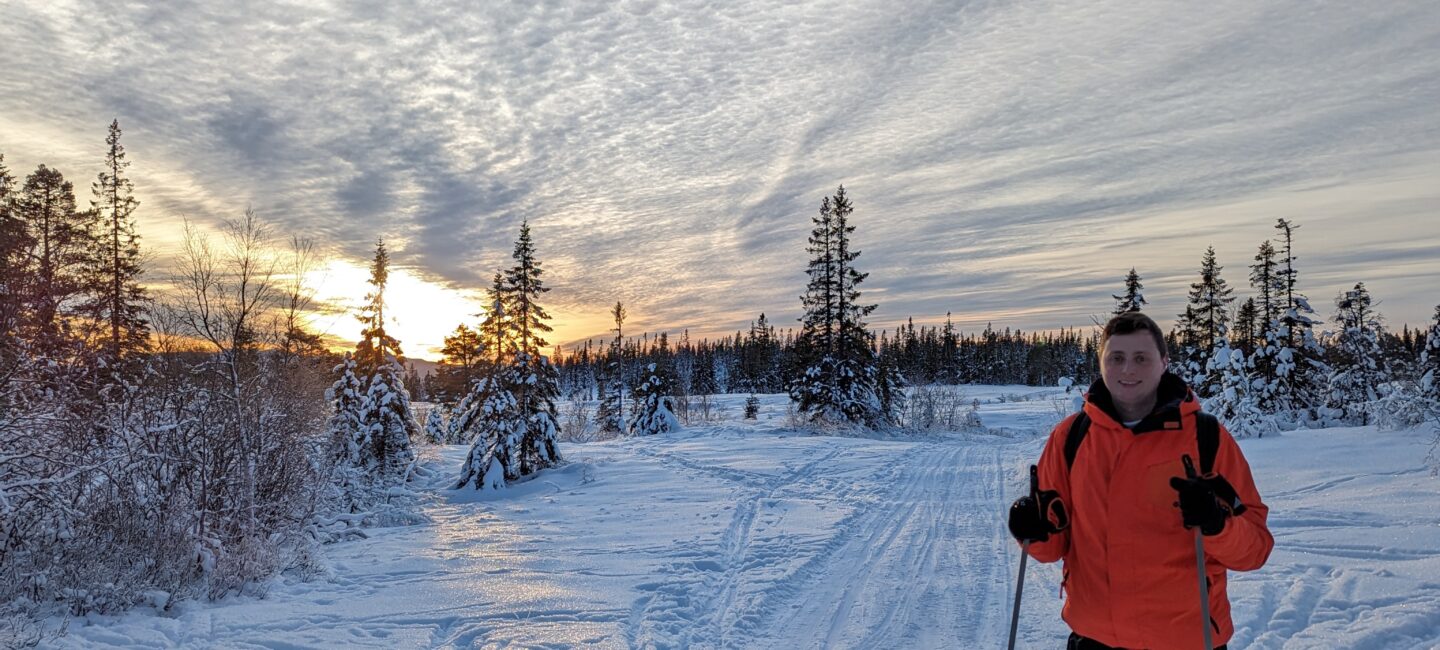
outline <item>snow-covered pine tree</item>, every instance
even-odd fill
[[[419,435],[398,365],[392,362],[379,366],[370,377],[360,413],[361,427],[368,439],[368,449],[361,450],[364,464],[390,479],[405,479],[404,473],[414,459],[411,441]]]
[[[602,362],[598,380],[599,404],[596,417],[599,430],[607,434],[617,434],[622,433],[625,421],[624,417],[623,326],[627,313],[621,302],[617,301],[610,313],[614,320],[616,336],[610,345]]]
[[[672,379],[669,372],[658,363],[650,363],[645,366],[644,378],[634,389],[635,402],[627,429],[631,435],[655,435],[679,430],[681,424],[675,415],[670,395]]]
[[[368,432],[363,429],[361,409],[365,398],[365,390],[356,374],[356,365],[351,353],[346,352],[341,362],[331,372],[339,376],[326,392],[326,396],[332,405],[332,413],[328,425],[328,433],[335,463],[335,482],[342,487],[342,493],[351,497],[362,482],[362,450],[368,446]]]
[[[754,420],[758,419],[758,415],[760,404],[758,396],[752,393],[747,398],[744,404],[743,419]]]
[[[1440,421],[1440,305],[1437,305],[1433,322],[1426,336],[1425,343],[1418,359],[1417,373],[1420,379],[1421,399],[1426,403],[1433,419]]]
[[[1188,367],[1202,369],[1188,380],[1202,397],[1210,395],[1216,390],[1219,379],[1205,372],[1212,353],[1228,329],[1228,305],[1233,302],[1232,291],[1220,274],[1222,267],[1216,261],[1214,247],[1207,247],[1200,270],[1200,281],[1191,284],[1188,304],[1184,316],[1187,327],[1188,340],[1182,342]]]
[[[1418,331],[1414,343],[1415,352],[1413,362],[1389,357],[1382,365],[1388,367],[1390,376],[1379,386],[1380,399],[1375,402],[1371,412],[1374,423],[1383,430],[1400,430],[1431,422],[1440,425],[1440,379],[1437,369],[1440,365],[1440,306],[1437,306],[1434,324],[1427,330]]]
[[[357,374],[365,391],[365,398],[361,408],[361,422],[366,444],[362,451],[362,459],[365,465],[389,478],[399,478],[414,458],[410,443],[419,434],[402,379],[398,360],[401,354],[399,341],[385,331],[385,291],[388,281],[389,257],[383,239],[378,241],[372,264],[370,282],[372,289],[359,317],[362,324],[361,338],[354,355]]]
[[[1207,361],[1206,375],[1216,379],[1213,393],[1203,400],[1205,410],[1220,419],[1229,431],[1238,437],[1262,437],[1277,430],[1273,419],[1267,415],[1261,405],[1261,394],[1257,389],[1261,384],[1257,383],[1242,349],[1230,348],[1226,325],[1222,324],[1217,327],[1216,345]]]
[[[468,411],[457,414],[453,430],[462,434],[475,431],[471,450],[463,467],[459,488],[470,484],[481,490],[500,486],[496,481],[511,482],[560,463],[558,413],[555,403],[560,394],[558,373],[541,351],[548,344],[541,336],[552,329],[546,322],[551,317],[536,301],[547,290],[541,278],[543,274],[526,222],[522,226],[512,256],[516,264],[503,274],[503,283],[497,282],[495,303],[491,316],[499,333],[497,362],[491,374],[478,383],[465,403]],[[506,350],[514,350],[507,363],[500,363]]]
[[[1276,332],[1281,312],[1280,303],[1276,297],[1276,270],[1275,251],[1271,242],[1267,240],[1260,245],[1251,267],[1250,282],[1256,293],[1256,320],[1257,328],[1254,334],[1254,352],[1251,356],[1251,363],[1257,379],[1263,383],[1269,412],[1274,413],[1280,410],[1277,405],[1269,404],[1269,398],[1273,391],[1277,376],[1276,372],[1278,348]]]
[[[853,262],[861,253],[850,248],[849,237],[855,228],[848,220],[854,208],[841,185],[835,195],[823,199],[818,215],[812,218],[813,227],[807,250],[812,255],[806,273],[811,277],[801,303],[806,308],[801,335],[794,348],[800,375],[790,380],[789,393],[799,409],[811,423],[847,423],[876,427],[893,423],[899,408],[898,402],[883,400],[873,340],[863,320],[876,306],[860,304],[858,285],[868,276],[854,268]],[[886,394],[893,397],[900,391],[886,390]]]
[[[519,472],[521,476],[526,476],[547,468],[559,465],[562,461],[558,448],[559,428],[559,417],[556,402],[560,398],[558,373],[547,356],[522,352],[515,358],[515,382],[511,391],[516,394],[517,404],[526,425],[519,449]]]
[[[1133,266],[1125,278],[1125,292],[1121,295],[1111,295],[1117,302],[1116,309],[1111,313],[1118,315],[1130,312],[1137,312],[1142,310],[1144,306],[1148,301],[1143,297],[1141,279]]]
[[[455,488],[471,487],[482,490],[493,490],[502,488],[509,482],[520,478],[518,452],[527,426],[520,414],[517,401],[507,386],[514,381],[508,376],[512,370],[506,368],[494,371],[476,382],[472,391],[461,403],[452,419],[451,434],[462,439],[469,436],[471,445]]]
[[[1294,231],[1300,227],[1285,219],[1278,219],[1275,228],[1280,231],[1282,246],[1275,273],[1275,294],[1280,312],[1278,333],[1281,338],[1278,355],[1276,400],[1281,403],[1290,402],[1298,415],[1308,417],[1308,413],[1324,402],[1325,387],[1331,371],[1324,360],[1325,352],[1314,333],[1314,326],[1321,323],[1313,317],[1316,313],[1304,295],[1297,291],[1298,276],[1293,249]]]
[[[1332,351],[1332,370],[1328,378],[1326,396],[1322,415],[1329,421],[1346,425],[1369,425],[1374,402],[1380,397],[1379,389],[1386,376],[1380,364],[1383,357],[1379,342],[1381,327],[1380,318],[1373,308],[1372,298],[1363,282],[1358,282],[1353,288],[1337,295],[1335,320],[1340,329],[1336,334]]]
[[[1195,318],[1193,306],[1187,306],[1185,312],[1179,316],[1167,340],[1171,362],[1169,370],[1194,388],[1202,381],[1206,373],[1206,367],[1202,362],[1201,352],[1198,348],[1197,341],[1199,337],[1194,324]]]
[[[431,407],[428,411],[424,425],[425,439],[430,444],[450,444],[449,431],[442,414],[442,407],[437,404]]]

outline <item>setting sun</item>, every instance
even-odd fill
[[[410,358],[439,359],[444,337],[461,324],[479,322],[484,303],[475,291],[459,290],[422,278],[409,269],[392,267],[386,292],[386,324]],[[307,274],[307,282],[316,292],[317,308],[313,316],[313,327],[328,339],[337,351],[350,349],[360,337],[361,325],[356,316],[372,286],[368,283],[370,270],[347,260],[330,259],[321,268]]]

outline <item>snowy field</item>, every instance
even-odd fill
[[[53,647],[362,648],[576,647],[941,648],[1004,647],[1019,556],[1002,523],[1007,505],[1023,490],[1024,467],[1039,455],[1044,432],[1073,406],[1059,390],[1021,387],[967,387],[989,432],[883,440],[810,435],[788,430],[783,396],[765,397],[759,422],[739,421],[741,395],[723,398],[729,420],[657,438],[562,446],[570,464],[492,497],[445,489],[466,451],[460,447],[428,447],[421,453],[438,478],[417,488],[427,493],[426,524],[369,531],[372,537],[325,547],[329,575],[308,582],[281,576],[261,599],[243,598],[72,620]],[[1270,512],[1277,547],[1265,569],[1231,576],[1236,632],[1230,648],[1440,649],[1440,482],[1423,465],[1432,434],[1422,431],[1391,433],[1363,428],[1302,431],[1242,443]],[[1021,648],[1059,648],[1067,631],[1059,617],[1059,566],[1030,564],[1020,630]]]

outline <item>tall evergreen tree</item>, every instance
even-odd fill
[[[1314,326],[1320,322],[1312,318],[1316,313],[1303,295],[1297,291],[1298,277],[1293,250],[1293,235],[1298,226],[1285,219],[1278,219],[1275,228],[1280,231],[1282,244],[1281,257],[1277,264],[1275,293],[1280,312],[1277,346],[1283,349],[1277,369],[1278,383],[1277,399],[1282,403],[1289,401],[1295,409],[1312,409],[1324,401],[1322,394],[1330,370],[1324,362],[1324,351],[1314,333]]]
[[[495,369],[502,366],[517,352],[518,338],[514,330],[515,323],[508,312],[507,289],[503,274],[497,271],[492,280],[492,285],[487,294],[488,309],[478,331],[482,348],[489,351],[490,362]]]
[[[387,332],[385,326],[385,293],[388,283],[390,259],[384,242],[381,238],[377,243],[370,270],[369,282],[371,289],[365,297],[366,302],[358,318],[362,324],[361,339],[357,346],[355,357],[359,374],[368,378],[382,365],[396,361],[402,357],[399,341]]]
[[[602,361],[599,383],[600,403],[597,409],[597,423],[600,431],[612,434],[620,433],[623,429],[624,419],[624,375],[622,367],[623,363],[623,324],[627,313],[622,303],[617,301],[610,313],[615,323],[615,337],[608,347]]]
[[[554,402],[559,398],[559,376],[549,359],[539,352],[548,344],[541,336],[553,328],[546,322],[550,317],[537,300],[548,288],[543,286],[541,263],[537,260],[528,222],[523,224],[512,254],[516,264],[505,273],[492,313],[497,323],[507,323],[505,332],[514,336],[514,352],[505,364],[498,363],[489,375],[480,382],[458,409],[452,431],[463,432],[475,429],[472,447],[463,466],[459,486],[472,485],[478,489],[490,489],[558,464],[562,461],[558,449],[558,411]]]
[[[876,306],[860,304],[859,284],[867,277],[852,264],[861,252],[850,247],[849,238],[855,228],[848,220],[854,208],[841,185],[833,197],[825,197],[817,216],[812,218],[813,228],[808,248],[811,257],[807,271],[811,279],[801,301],[806,310],[801,335],[796,345],[801,375],[790,380],[790,395],[810,421],[847,422],[870,426],[881,426],[893,422],[898,403],[883,401],[882,395],[899,396],[900,391],[879,385],[881,381],[896,381],[897,377],[880,375],[871,337],[863,320]]]
[[[389,272],[389,256],[382,238],[378,241],[372,264],[369,282],[372,287],[359,317],[362,323],[361,339],[354,355],[357,375],[365,389],[366,398],[361,408],[361,421],[365,439],[365,464],[387,476],[394,476],[414,459],[410,441],[419,435],[401,375],[401,353],[399,341],[385,330],[385,296]]]
[[[84,288],[84,270],[89,252],[93,250],[92,235],[93,212],[77,212],[72,184],[58,171],[41,165],[26,180],[18,197],[16,211],[25,228],[25,241],[30,244],[25,297],[29,336],[39,352],[56,352],[70,336],[69,318],[72,314],[74,300]]]
[[[1121,295],[1111,295],[1117,302],[1116,309],[1111,313],[1118,315],[1130,312],[1139,312],[1148,301],[1143,297],[1141,279],[1133,266],[1125,278],[1125,292]]]
[[[95,245],[88,260],[86,289],[89,297],[80,310],[95,326],[99,334],[98,343],[108,357],[117,360],[143,350],[148,346],[149,325],[143,311],[148,295],[138,282],[142,270],[139,243],[132,216],[140,203],[133,195],[133,184],[124,172],[130,163],[126,160],[124,147],[120,143],[121,132],[117,119],[109,127],[105,165],[93,186],[92,210],[98,217]]]
[[[24,222],[17,216],[15,208],[16,199],[15,182],[4,162],[4,156],[0,153],[0,355],[9,349],[8,343],[17,336],[23,310],[27,261],[27,254],[32,245]]]
[[[541,264],[536,256],[528,222],[523,223],[512,254],[515,264],[505,274],[505,295],[508,299],[505,310],[513,322],[512,326],[519,351],[534,356],[549,345],[542,336],[553,329],[547,322],[551,317],[536,301],[550,289],[543,285]]]
[[[1182,344],[1186,349],[1186,356],[1196,367],[1205,368],[1214,349],[1228,328],[1228,305],[1233,302],[1232,291],[1220,274],[1222,267],[1217,263],[1213,246],[1208,248],[1202,260],[1199,281],[1191,284],[1187,308],[1184,317],[1189,326],[1190,339]],[[1208,373],[1197,378],[1201,395],[1210,395],[1216,387],[1219,377],[1209,378]]]

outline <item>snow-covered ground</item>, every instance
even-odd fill
[[[373,530],[370,538],[326,547],[329,575],[309,582],[282,576],[261,600],[249,597],[72,620],[55,647],[311,648],[590,647],[932,648],[1003,647],[1019,557],[1001,519],[1009,502],[1023,490],[1024,467],[1038,456],[1044,433],[1072,405],[1059,390],[1012,387],[966,387],[990,432],[882,440],[810,435],[787,430],[783,397],[765,396],[759,422],[730,420],[661,437],[563,446],[569,464],[496,496],[444,489],[465,454],[462,447],[426,448],[423,460],[435,469],[425,524]],[[1367,428],[1296,432],[1242,443],[1270,509],[1277,547],[1264,570],[1232,576],[1237,648],[1440,648],[1440,482],[1423,465],[1431,434],[1421,431],[1384,433]],[[1059,618],[1059,566],[1030,564],[1020,630],[1020,647],[1056,648],[1068,632]],[[739,418],[742,396],[723,397],[730,418]]]

